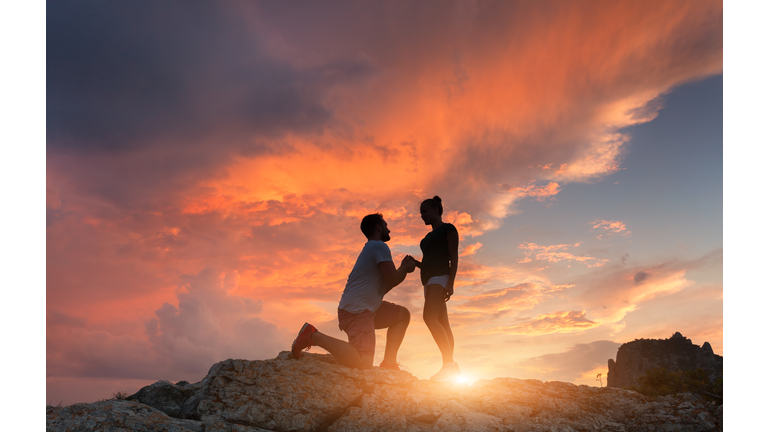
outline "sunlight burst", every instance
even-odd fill
[[[474,380],[469,376],[465,374],[462,374],[455,378],[454,382],[457,384],[467,385],[471,385],[475,380]]]

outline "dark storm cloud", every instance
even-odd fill
[[[324,92],[335,83],[371,74],[372,68],[365,59],[333,60],[303,70],[270,57],[263,49],[262,42],[250,24],[220,2],[78,2],[50,3],[47,8],[47,128],[49,151],[121,151],[169,142],[183,142],[185,148],[215,134],[220,147],[234,147],[237,151],[251,154],[267,150],[247,141],[254,136],[275,136],[287,130],[297,132],[318,130],[333,119],[333,112],[323,104]]]

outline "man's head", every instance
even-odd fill
[[[380,213],[370,214],[362,219],[360,227],[364,235],[370,240],[379,240],[386,242],[390,240],[390,231],[387,227],[387,224]]]

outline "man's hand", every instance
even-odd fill
[[[416,266],[416,259],[409,255],[406,255],[403,259],[401,263],[401,266],[405,269],[407,273],[410,273],[414,271]]]

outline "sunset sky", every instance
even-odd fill
[[[397,264],[406,253],[421,259],[418,243],[429,230],[419,218],[419,202],[436,194],[444,200],[444,220],[456,224],[460,235],[460,257],[455,296],[447,303],[456,341],[456,360],[470,380],[503,376],[600,385],[595,379],[621,344],[639,338],[667,338],[678,331],[699,345],[707,341],[723,356],[723,18],[722,1],[262,2],[116,2],[74,1],[46,4],[46,218],[45,245],[46,399],[55,403],[90,402],[161,380],[199,382],[213,363],[229,358],[268,359],[287,349],[304,321],[345,340],[337,326],[336,308],[347,277],[366,239],[358,229],[361,216],[381,211],[392,230],[390,247]],[[440,353],[421,318],[423,296],[417,271],[385,298],[409,308],[413,317],[397,360],[418,377],[427,379],[441,367]],[[385,330],[377,337],[376,365],[383,356]]]

